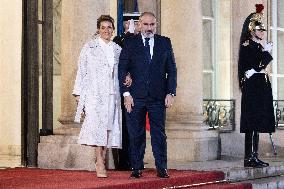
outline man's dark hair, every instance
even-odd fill
[[[151,12],[144,12],[140,15],[139,19],[140,21],[142,17],[146,15],[150,15],[154,17],[155,18],[156,18],[155,14]]]
[[[107,21],[112,23],[112,26],[114,30],[115,28],[114,23],[114,19],[109,15],[101,15],[97,20],[97,29],[101,28],[100,27],[101,22]]]

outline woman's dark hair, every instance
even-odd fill
[[[106,21],[111,22],[113,29],[115,29],[114,23],[114,19],[109,15],[101,15],[97,20],[97,29],[101,28],[100,27],[101,22],[102,22]]]

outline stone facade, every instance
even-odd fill
[[[229,0],[218,1],[217,15],[220,19],[217,26],[218,50],[218,77],[216,81],[219,85],[217,96],[221,98],[236,99],[236,130],[230,133],[219,133],[215,131],[209,131],[203,123],[203,61],[202,57],[207,56],[204,52],[202,44],[204,30],[202,24],[203,20],[202,7],[203,1],[189,0],[174,1],[170,0],[149,0],[145,1],[139,0],[140,12],[147,11],[152,11],[160,15],[159,25],[161,34],[170,37],[173,45],[178,71],[178,82],[177,95],[174,106],[167,111],[168,158],[172,162],[204,161],[218,158],[221,155],[243,156],[243,148],[244,136],[239,133],[240,101],[241,94],[238,86],[237,73],[237,63],[240,31],[244,20],[254,9],[254,4],[262,3],[267,7],[267,1],[261,0],[248,1],[244,0],[235,1]],[[116,1],[110,0],[56,0],[54,4],[54,32],[55,36],[54,67],[54,115],[55,135],[48,139],[42,138],[39,148],[39,164],[43,167],[56,168],[56,161],[46,157],[55,157],[62,152],[61,158],[57,161],[65,164],[57,166],[61,168],[82,169],[94,170],[92,162],[94,157],[92,149],[78,146],[75,142],[80,126],[73,124],[76,105],[74,98],[71,94],[73,87],[77,66],[77,61],[80,50],[85,42],[96,32],[96,19],[102,14],[109,14],[117,19]],[[20,2],[11,4],[6,0],[0,2],[1,12],[0,25],[11,25],[12,30],[1,26],[0,32],[2,37],[0,43],[1,55],[0,88],[3,95],[0,102],[2,109],[0,120],[0,154],[20,154],[21,138],[21,39],[22,8]],[[268,135],[264,134],[261,137],[261,155],[271,155],[271,147]],[[279,154],[284,155],[281,130],[277,130],[274,136]],[[145,162],[153,162],[149,135],[147,136],[147,145]],[[82,164],[82,160],[76,159],[78,154],[82,155],[86,151],[86,161],[90,163],[90,167]],[[109,161],[109,167],[113,168],[113,162]],[[46,160],[52,160],[48,167]],[[267,8],[265,14],[268,15]],[[59,147],[63,147],[61,152]],[[61,124],[57,121],[58,117]]]

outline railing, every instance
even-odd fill
[[[209,99],[204,99],[203,102],[203,108],[204,122],[209,129],[217,129],[221,131],[226,132],[234,131],[235,129],[235,100],[233,99],[229,100],[219,99],[221,100]],[[275,127],[279,129],[284,129],[284,100],[274,100],[273,102],[275,117],[275,123],[276,121]]]
[[[274,100],[273,102],[274,108],[275,118],[276,126],[275,124],[276,128],[283,129],[284,129],[284,100]]]
[[[220,100],[210,99],[204,99],[203,102],[203,108],[204,122],[209,128],[210,129],[218,129],[224,132],[229,132],[235,130],[235,100],[233,99],[229,100],[225,100],[221,99]]]

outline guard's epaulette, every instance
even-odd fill
[[[249,40],[245,41],[242,45],[244,46],[248,46],[249,44]]]

